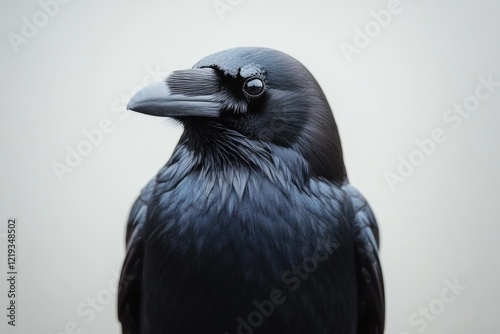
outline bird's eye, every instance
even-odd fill
[[[250,98],[256,98],[260,96],[264,91],[264,82],[259,78],[251,78],[246,81],[245,82],[243,86],[243,90],[246,96]]]

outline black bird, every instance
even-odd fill
[[[226,50],[206,57],[191,69],[175,71],[163,81],[143,88],[129,102],[128,109],[150,115],[173,118],[184,125],[184,132],[170,160],[146,186],[132,208],[127,227],[127,252],[119,285],[118,312],[124,334],[189,333],[239,333],[368,334],[383,333],[385,312],[384,289],[378,251],[378,229],[373,213],[362,195],[348,183],[338,130],[328,103],[319,85],[307,69],[292,57],[273,49],[244,47]]]

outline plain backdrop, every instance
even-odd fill
[[[341,133],[349,179],[368,199],[378,219],[381,232],[381,255],[385,278],[387,307],[386,333],[498,333],[500,254],[497,250],[500,184],[500,149],[498,144],[500,86],[479,88],[484,99],[473,98],[481,78],[500,83],[500,2],[492,0],[470,1],[400,0],[398,13],[379,18],[392,1],[265,1],[261,0],[135,1],[72,1],[61,3],[49,0],[1,1],[0,94],[1,98],[0,147],[0,279],[0,333],[121,333],[116,313],[116,277],[124,257],[125,225],[130,207],[141,189],[168,159],[183,129],[171,121],[124,111],[130,95],[142,85],[166,77],[171,70],[189,68],[204,56],[227,48],[239,46],[264,46],[281,50],[300,60],[319,81],[332,107]],[[6,227],[8,217],[18,218],[18,272],[17,327],[7,326]],[[386,173],[397,174],[402,160],[411,158],[418,163],[391,188]],[[458,119],[447,110],[465,102],[471,111]],[[427,140],[437,128],[446,138],[433,147]],[[73,167],[67,166],[68,151],[81,149],[87,156],[70,160]],[[341,47],[363,45],[348,60]],[[417,142],[428,143],[427,154],[419,153]],[[53,167],[64,165],[68,168],[59,178]],[[446,286],[456,283],[462,287],[454,293]],[[358,35],[369,28],[369,42]],[[99,136],[96,131],[101,125],[107,132]],[[94,145],[86,138],[93,135]]]

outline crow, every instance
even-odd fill
[[[126,232],[127,249],[120,280],[118,298],[118,316],[125,334],[199,333],[348,334],[380,334],[384,331],[385,302],[382,272],[378,254],[379,234],[375,217],[363,196],[348,182],[338,130],[325,95],[311,73],[296,59],[282,52],[268,48],[240,47],[219,52],[206,57],[189,69],[174,71],[163,81],[146,86],[132,97],[127,108],[140,113],[173,119],[182,124],[184,131],[169,161],[145,187],[131,209]]]

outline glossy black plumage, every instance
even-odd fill
[[[176,71],[163,82],[138,93],[129,104],[130,109],[143,113],[174,118],[183,123],[185,130],[170,160],[144,189],[132,208],[127,228],[127,253],[122,272],[118,301],[119,315],[124,333],[274,333],[324,333],[367,334],[382,333],[384,326],[384,299],[383,282],[378,253],[378,232],[375,218],[364,198],[347,180],[337,128],[324,94],[311,74],[296,60],[278,51],[262,48],[235,48],[208,56],[189,70]],[[266,315],[256,316],[257,304],[272,299],[273,291],[283,291],[282,302]]]

